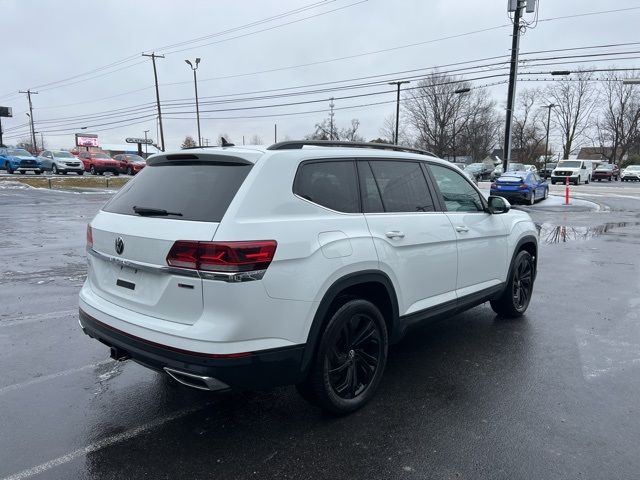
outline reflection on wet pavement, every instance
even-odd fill
[[[640,222],[619,222],[615,223],[609,223],[593,226],[578,226],[552,225],[547,223],[537,224],[537,226],[541,240],[548,244],[564,243],[572,241],[578,241],[585,240],[605,234],[614,229],[640,225]]]

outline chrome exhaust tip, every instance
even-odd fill
[[[226,390],[230,388],[228,385],[212,377],[198,375],[177,370],[168,367],[164,367],[164,371],[175,380],[181,384],[201,390],[214,391]]]

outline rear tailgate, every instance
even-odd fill
[[[96,294],[113,303],[138,313],[183,324],[192,324],[203,314],[202,281],[195,270],[170,269],[165,259],[175,241],[211,241],[222,218],[253,164],[243,159],[228,156],[180,154],[156,157],[107,204],[91,223],[92,246],[89,250],[89,283]]]

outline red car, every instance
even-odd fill
[[[110,157],[107,153],[101,152],[88,152],[84,151],[79,153],[79,157],[83,163],[86,171],[87,171],[94,175],[99,174],[101,175],[106,172],[110,172],[117,176],[120,172],[120,163]]]
[[[114,160],[118,161],[120,165],[120,172],[125,173],[129,175],[134,175],[144,168],[146,165],[145,159],[138,155],[130,154],[121,154],[115,156]]]
[[[620,179],[620,170],[618,165],[606,163],[602,163],[593,171],[592,175],[592,179],[599,181],[606,180],[610,181],[614,180],[616,181]]]

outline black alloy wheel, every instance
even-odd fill
[[[59,171],[58,168],[56,164],[53,164],[52,171],[53,174],[56,175],[60,172]]]
[[[361,299],[353,299],[345,302],[331,317],[321,338],[307,379],[296,387],[302,396],[312,403],[334,414],[347,414],[360,408],[373,397],[381,379],[386,363],[388,347],[388,335],[385,322],[379,309],[369,301]]]
[[[90,172],[92,175],[96,175],[97,173],[95,167],[92,165],[90,168]]]
[[[380,332],[376,327],[374,320],[366,314],[357,314],[345,323],[328,354],[326,360],[329,383],[335,394],[344,399],[353,399],[362,393],[370,384],[374,377],[382,355],[382,345]]]
[[[500,297],[490,301],[492,309],[499,315],[503,317],[510,318],[518,317],[525,313],[529,305],[532,295],[535,277],[535,267],[534,260],[531,254],[525,250],[521,250],[517,254],[514,259],[512,268],[505,289]]]

